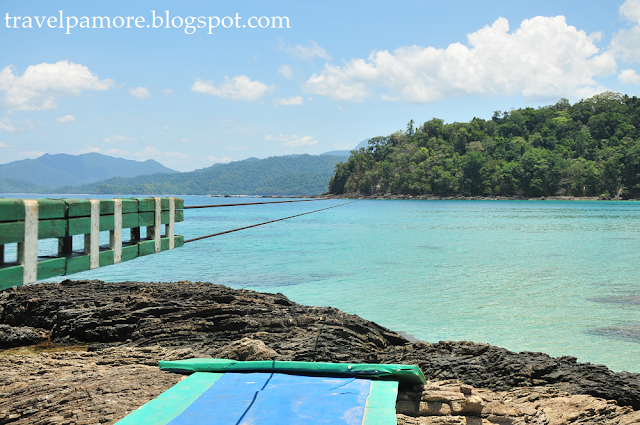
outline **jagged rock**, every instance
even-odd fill
[[[30,335],[47,336],[55,344],[80,343],[91,346],[93,351],[53,353],[34,356],[0,355],[0,423],[30,424],[49,423],[112,423],[180,380],[182,376],[159,372],[156,361],[200,356],[313,361],[394,363],[418,364],[431,382],[425,386],[400,389],[397,406],[399,424],[553,424],[584,423],[626,425],[640,422],[640,398],[640,374],[612,372],[603,366],[579,363],[572,357],[553,358],[543,353],[514,353],[498,347],[470,342],[411,343],[401,335],[373,323],[330,307],[309,307],[293,303],[281,294],[263,294],[200,282],[154,283],[82,281],[65,281],[58,284],[28,285],[0,292],[0,341],[21,341],[18,345],[31,345]]]
[[[279,354],[265,345],[264,341],[247,338],[242,339],[231,343],[218,350],[215,354],[215,358],[220,358],[243,361],[264,360],[273,360],[279,357]]]
[[[44,330],[30,327],[20,326],[11,326],[4,324],[0,324],[0,348],[7,348],[30,345],[34,345],[48,340],[49,336]]]

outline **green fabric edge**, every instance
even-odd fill
[[[426,384],[426,379],[418,366],[414,365],[388,364],[359,364],[291,361],[275,361],[271,360],[259,361],[240,361],[221,359],[196,358],[173,361],[159,361],[160,370],[179,372],[274,372],[296,374],[334,375],[343,376],[351,376],[363,379],[377,379],[395,380],[404,384],[415,385]]]
[[[396,403],[398,391],[398,381],[372,381],[369,395],[366,402],[363,421],[363,425],[397,425],[396,410]]]
[[[214,382],[224,375],[223,373],[206,373],[195,373],[184,379],[172,387],[155,398],[131,413],[116,423],[118,425],[166,425],[179,415],[201,395],[205,391],[212,386]]]

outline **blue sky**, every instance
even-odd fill
[[[451,122],[491,117],[493,111],[552,104],[564,96],[573,102],[607,89],[638,96],[640,80],[640,0],[611,1],[376,1],[366,2],[308,1],[234,2],[179,1],[95,2],[65,1],[0,2],[0,164],[53,152],[74,154],[94,152],[136,160],[154,159],[176,170],[187,171],[233,160],[299,153],[317,154],[336,149],[351,149],[364,139],[401,130],[411,118],[420,123],[435,117]],[[109,16],[112,28],[79,28],[83,17]],[[184,30],[187,17],[202,17],[206,27]],[[273,16],[288,17],[289,28],[271,28]],[[164,20],[162,28],[153,28],[152,11]],[[227,16],[209,35],[208,23]],[[48,18],[58,18],[62,9],[63,29]],[[173,25],[165,29],[167,9]]]

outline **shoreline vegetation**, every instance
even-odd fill
[[[431,201],[446,200],[477,201],[639,201],[640,199],[632,198],[624,199],[599,196],[588,197],[566,196],[521,197],[513,196],[471,196],[457,195],[449,196],[427,195],[390,194],[376,195],[364,195],[360,193],[346,193],[342,194],[327,194],[319,195],[312,198],[335,199],[357,199],[380,200],[433,200]]]
[[[640,198],[640,99],[608,91],[571,105],[567,99],[562,99],[555,104],[535,109],[530,107],[507,112],[495,111],[491,119],[474,118],[468,123],[445,124],[443,120],[435,118],[420,125],[410,120],[405,130],[370,139],[367,147],[352,151],[348,160],[337,165],[327,191],[331,194],[359,193],[366,196],[393,193],[401,195],[429,195],[449,197],[462,196],[536,198],[553,196],[592,197],[619,199]]]
[[[579,362],[568,356],[554,358],[543,353],[525,352],[517,353],[492,345],[467,341],[420,342],[359,317],[331,307],[300,306],[283,295],[233,289],[211,283],[182,281],[173,283],[78,281],[66,280],[60,283],[47,283],[17,287],[0,292],[0,380],[0,423],[23,424],[111,424],[183,379],[178,375],[159,371],[157,361],[197,357],[215,357],[242,360],[286,360],[361,363],[401,363],[418,365],[430,382],[425,386],[400,389],[396,405],[399,425],[444,424],[550,424],[595,423],[624,425],[640,422],[640,373],[613,372],[605,366]],[[17,348],[35,346],[37,353],[17,354]],[[60,351],[68,344],[70,351]]]

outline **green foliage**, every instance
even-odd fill
[[[358,192],[364,194],[398,193],[402,194],[537,196],[585,196],[640,197],[640,99],[611,92],[606,92],[572,104],[563,98],[554,105],[538,108],[525,108],[507,112],[495,111],[490,121],[475,118],[468,123],[445,124],[443,120],[433,118],[419,126],[410,121],[406,131],[371,139],[368,147],[353,152],[348,161],[337,165],[329,186],[330,193]]]

